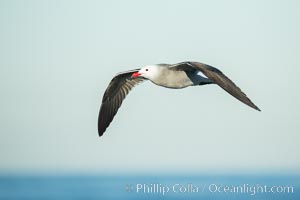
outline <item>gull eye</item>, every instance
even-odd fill
[[[148,71],[148,69],[145,69],[145,71]]]

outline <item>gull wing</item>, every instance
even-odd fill
[[[102,102],[99,113],[98,122],[98,130],[99,136],[102,136],[105,131],[112,121],[123,101],[132,88],[140,83],[145,80],[145,79],[141,77],[133,78],[131,77],[133,73],[137,72],[140,70],[138,69],[118,73],[110,82],[103,96]]]

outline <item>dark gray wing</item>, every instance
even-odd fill
[[[98,130],[99,136],[102,136],[106,129],[109,125],[113,119],[121,105],[126,96],[133,87],[145,80],[144,78],[140,77],[135,78],[131,78],[132,74],[139,71],[139,69],[135,69],[137,70],[132,70],[124,72],[118,74],[112,79],[107,88],[103,96],[102,103],[101,107],[100,108],[98,120]]]
[[[219,70],[218,69],[208,65],[202,63],[196,62],[181,62],[183,63],[176,64],[171,68],[175,70],[191,71],[196,70],[194,69],[199,70],[212,81],[217,84],[230,94],[242,102],[251,107],[259,111],[261,110],[246,96],[246,95],[237,85],[226,76]]]

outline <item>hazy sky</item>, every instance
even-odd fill
[[[235,172],[239,171],[278,172],[299,172],[300,166],[300,114],[300,86],[299,82],[300,64],[300,22],[299,1],[235,1],[231,0],[221,1],[88,1],[8,1],[2,0],[0,4],[0,89],[1,93],[0,114],[0,170],[25,171],[40,170],[79,171],[105,173],[111,171],[176,171],[201,173],[205,171]],[[170,90],[148,83],[144,83],[135,88],[126,99],[114,120],[103,137],[99,138],[97,131],[97,119],[102,96],[111,78],[118,72],[141,67],[145,65],[159,63],[175,63],[190,60],[204,62],[220,69],[240,86],[263,112],[258,112],[239,102],[216,85],[191,87],[181,90]]]

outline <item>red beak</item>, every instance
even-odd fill
[[[135,78],[140,76],[142,74],[138,72],[136,72],[132,74],[132,77]]]

